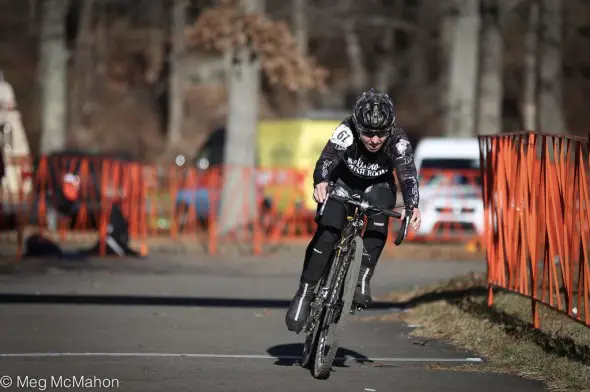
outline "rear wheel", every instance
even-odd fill
[[[343,282],[332,288],[340,291],[338,305],[342,305],[342,308],[334,306],[326,306],[323,310],[318,323],[317,332],[317,340],[314,358],[314,363],[313,376],[319,379],[327,379],[330,374],[333,362],[337,352],[344,327],[351,312],[354,293],[358,279],[363,251],[363,243],[361,238],[357,235],[351,243],[349,251],[346,256],[350,261],[348,269]]]

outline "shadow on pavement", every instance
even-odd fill
[[[285,308],[289,306],[290,300],[276,299],[271,299],[208,297],[169,296],[103,295],[77,294],[34,294],[0,293],[0,303],[7,304],[51,304],[106,305],[120,305],[173,306],[225,307],[232,308]],[[376,301],[370,306],[370,310],[387,309],[406,309],[424,303],[442,300],[450,300],[472,295],[487,295],[487,290],[483,288],[450,291],[435,293],[429,293],[412,298],[406,301],[397,302],[391,301]]]
[[[267,351],[270,355],[275,357],[278,359],[273,363],[278,366],[291,366],[299,364],[299,362],[303,349],[303,343],[292,343],[290,344],[277,345],[269,348]],[[348,349],[339,347],[334,362],[334,366],[339,367],[350,367],[345,364],[346,360],[350,358],[359,363],[370,363],[374,362],[367,357],[355,351]]]

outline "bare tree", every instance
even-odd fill
[[[306,12],[306,9],[308,5],[308,0],[292,0],[292,9],[294,33],[298,49],[303,56],[307,56],[309,43],[308,20]],[[305,91],[299,90],[297,96],[297,111],[302,112],[307,106],[307,101]]]
[[[394,63],[395,51],[395,29],[391,27],[387,26],[384,29],[382,42],[380,43],[381,54],[379,57],[378,67],[374,77],[375,81],[374,83],[377,89],[387,92],[390,86],[396,70]]]
[[[65,21],[68,4],[68,0],[44,0],[42,6],[42,18],[40,36],[40,60],[39,75],[41,87],[41,126],[42,130],[40,147],[41,153],[46,154],[65,147],[67,139],[67,66],[68,54],[66,44]]]
[[[221,198],[221,211],[218,223],[218,233],[222,235],[251,222],[257,218],[257,201],[255,195],[255,173],[256,133],[258,118],[260,71],[264,69],[271,83],[279,83],[293,91],[303,88],[322,86],[326,75],[324,70],[315,68],[311,63],[302,57],[286,25],[270,21],[262,12],[263,0],[242,0],[237,2],[229,0],[221,2],[220,6],[204,11],[187,33],[194,44],[207,49],[216,49],[225,54],[228,61],[228,75],[229,109],[224,157],[223,186]]]
[[[539,68],[538,113],[538,130],[554,133],[567,133],[564,117],[562,103],[562,83],[563,79],[562,66],[562,30],[563,8],[562,0],[542,0],[540,17],[541,27],[539,54]]]
[[[150,59],[148,71],[146,73],[146,80],[150,83],[156,83],[160,75],[164,61],[164,47],[165,31],[163,27],[165,20],[164,22],[165,9],[163,0],[152,0],[149,2],[148,15],[150,27],[149,48],[149,53]],[[171,18],[174,23],[174,16]]]
[[[426,2],[423,1],[418,3],[415,12],[415,18],[418,25],[425,26],[432,26],[429,28],[423,28],[412,34],[412,43],[409,52],[409,58],[412,65],[408,67],[409,75],[409,81],[411,86],[429,87],[428,82],[429,77],[428,72],[428,66],[429,54],[432,48],[436,45],[430,38],[431,34],[436,27],[440,16],[437,8]]]
[[[502,4],[501,0],[482,0],[483,10],[481,41],[480,86],[478,98],[477,132],[481,134],[496,134],[501,132],[502,126],[503,77],[503,43],[501,27],[502,13]]]
[[[229,69],[227,82],[228,86],[229,108],[224,155],[223,188],[221,198],[221,208],[218,232],[222,235],[235,228],[254,221],[258,215],[256,188],[255,162],[256,140],[258,117],[260,80],[260,61],[250,44],[246,42],[227,54]],[[263,11],[264,0],[241,0],[241,11],[245,13],[258,13]]]
[[[183,58],[185,50],[185,42],[184,31],[186,24],[186,8],[188,4],[188,0],[174,0],[172,9],[171,22],[171,49],[169,58],[170,69],[168,103],[169,101],[169,118],[167,136],[167,149],[170,151],[178,147],[182,139],[182,127],[184,115],[184,79]]]
[[[479,42],[480,16],[480,0],[451,0],[451,6],[446,16],[450,42],[448,95],[446,109],[446,134],[465,137],[474,135],[476,124],[475,118],[476,114],[476,89],[478,77]]]
[[[363,60],[365,57],[362,49],[361,40],[357,26],[357,17],[353,17],[341,24],[344,31],[344,37],[351,75],[351,86],[355,94],[359,94],[369,85],[369,75]],[[349,13],[353,13],[353,9],[355,2],[352,0],[343,0],[343,6]]]
[[[406,47],[403,52],[396,53],[396,36],[402,32],[414,35],[427,31],[413,19],[408,20],[406,9],[415,7],[407,5],[407,1],[367,0],[363,2],[348,0],[331,1],[327,0],[291,0],[295,3],[306,1],[306,35],[318,44],[314,49],[315,53],[326,56],[330,53],[339,56],[346,56],[348,76],[347,81],[336,81],[329,96],[322,96],[323,104],[330,106],[341,106],[347,100],[346,95],[356,95],[370,85],[374,85],[383,90],[388,90],[397,79],[403,68],[411,68],[412,59],[407,54],[410,49]],[[295,31],[298,31],[297,18],[294,6],[290,7],[280,6],[278,2],[273,5],[273,15],[286,16],[288,11],[293,13]]]
[[[293,12],[293,16],[294,34],[298,49],[303,56],[307,56],[308,52],[308,27],[306,13],[308,4],[308,0],[292,0]]]
[[[523,123],[526,130],[537,130],[536,100],[537,80],[538,29],[539,23],[539,4],[537,0],[531,0],[529,6],[529,15],[525,40],[525,55],[524,78],[523,111]]]
[[[74,62],[72,82],[72,87],[69,99],[70,125],[71,132],[76,135],[80,132],[88,132],[82,130],[82,115],[87,106],[92,83],[94,79],[93,64],[93,56],[95,43],[93,42],[92,25],[95,0],[87,0],[81,3],[81,10],[79,18],[79,24],[74,54],[73,53]]]

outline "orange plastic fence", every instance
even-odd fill
[[[481,242],[481,237],[483,233],[483,206],[481,188],[481,173],[479,169],[422,169],[420,181],[421,202],[420,206],[423,216],[423,223],[420,232],[409,231],[406,241],[412,242],[455,243]],[[281,228],[275,227],[273,239],[277,241],[308,241],[315,230],[316,225],[314,221],[315,211],[302,206],[301,201],[312,197],[312,190],[303,188],[304,180],[311,175],[310,171],[295,172],[292,177],[300,185],[292,185],[290,189],[295,188],[291,208],[288,214],[282,215],[284,224]],[[392,220],[392,229],[395,234],[400,226],[400,221]],[[265,197],[274,204],[274,200],[277,196],[266,192]],[[276,217],[274,211],[267,211],[268,219],[275,221]],[[403,207],[403,199],[399,192],[397,203],[399,207]]]
[[[305,200],[312,197],[312,189],[305,189],[305,181],[310,172],[287,169],[243,168],[214,168],[204,172],[191,168],[182,169],[171,167],[166,169],[151,167],[149,177],[154,179],[148,191],[148,198],[152,201],[148,220],[151,224],[148,236],[163,235],[175,239],[189,235],[194,236],[203,243],[210,253],[215,253],[223,241],[251,241],[255,253],[259,253],[262,246],[293,241],[308,241],[315,230],[315,209],[310,209]],[[411,231],[407,241],[455,242],[479,241],[483,232],[483,207],[481,191],[480,169],[468,170],[424,170],[422,174],[423,210],[425,230],[417,233]],[[222,235],[219,226],[221,221],[223,181],[226,172],[234,172],[233,178],[225,184],[232,197],[224,202],[233,205],[233,213],[251,217],[247,224],[235,226],[232,231]],[[393,231],[399,227],[399,221],[393,221]],[[404,205],[400,195],[399,205]]]
[[[590,198],[589,141],[565,136],[547,135],[528,132],[479,137],[481,158],[485,212],[485,228],[484,243],[487,253],[489,293],[488,304],[493,306],[494,288],[501,288],[532,298],[532,315],[536,329],[540,326],[538,304],[543,303],[590,327],[589,297],[590,293]]]
[[[32,176],[22,175],[16,194],[3,194],[2,204],[4,211],[13,211],[17,205],[17,213],[4,214],[11,217],[0,224],[17,236],[20,250],[22,229],[34,227],[40,233],[63,242],[87,241],[89,234],[100,239],[104,252],[105,229],[113,202],[120,206],[129,223],[130,237],[145,249],[147,239],[165,241],[188,238],[191,243],[199,244],[204,251],[214,255],[227,242],[248,244],[254,254],[260,254],[265,246],[293,241],[308,241],[315,230],[315,209],[311,209],[306,200],[312,197],[312,190],[305,188],[306,180],[312,173],[307,170],[219,167],[204,171],[194,168],[148,165],[107,158],[79,156],[46,156],[36,162],[34,173],[31,161],[23,159],[17,166],[23,174],[33,172]],[[479,171],[467,170],[422,170],[421,186],[425,227],[429,227],[428,231],[417,233],[410,231],[408,241],[463,241],[480,238],[483,219]],[[56,213],[67,197],[78,199],[79,209],[73,222],[67,215]],[[230,217],[239,219],[230,227],[222,227]],[[393,220],[393,231],[397,230],[400,222]],[[457,222],[454,228],[447,224],[449,220]]]
[[[251,244],[253,254],[260,254],[264,243],[271,244],[279,242],[296,227],[290,224],[297,219],[301,197],[302,182],[304,178],[300,172],[284,169],[268,169],[233,167],[215,167],[204,172],[194,168],[184,168],[172,167],[165,169],[149,165],[143,170],[148,183],[146,195],[150,206],[147,211],[148,236],[153,237],[159,236],[175,239],[188,236],[203,244],[210,254],[217,253],[221,245],[227,241]]]
[[[23,174],[19,191],[16,196],[3,185],[2,214],[4,226],[0,228],[5,232],[17,232],[18,256],[22,255],[23,231],[32,228],[34,233],[41,234],[46,237],[52,237],[60,242],[87,242],[90,233],[90,241],[99,239],[99,254],[104,256],[106,252],[106,241],[109,217],[114,204],[118,205],[129,224],[129,234],[131,239],[139,240],[145,249],[145,216],[142,212],[145,208],[145,186],[143,181],[142,166],[136,163],[97,158],[73,157],[44,157],[34,164],[24,160],[19,164],[27,167],[19,171]],[[75,214],[71,212],[73,200],[75,200]],[[6,241],[8,237],[4,236],[0,240]]]

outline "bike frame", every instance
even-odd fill
[[[337,349],[339,337],[348,314],[354,314],[355,310],[363,310],[360,306],[352,307],[352,298],[359,274],[361,260],[364,249],[361,233],[364,228],[365,217],[368,217],[370,212],[380,213],[395,218],[402,218],[400,213],[374,206],[358,195],[349,196],[348,193],[337,188],[331,182],[327,197],[318,214],[322,215],[328,198],[333,198],[345,204],[355,207],[353,211],[347,211],[347,219],[339,241],[335,248],[331,259],[330,266],[322,277],[312,304],[310,314],[304,328],[307,338],[304,348],[302,365],[306,368],[315,356],[315,376],[319,378],[327,378]],[[330,328],[333,323],[335,330],[326,331],[326,335],[331,332],[334,336],[335,342],[330,345],[330,349],[325,362],[323,354],[317,357],[319,352],[323,352],[325,335],[318,340],[319,329]],[[396,245],[400,245],[407,233],[412,207],[406,210],[406,214],[399,233],[395,241]],[[353,246],[355,251],[351,252]]]
[[[327,200],[331,198],[355,207],[353,211],[347,213],[347,220],[344,227],[338,244],[334,250],[334,254],[331,261],[331,266],[328,270],[329,272],[326,277],[327,283],[335,283],[335,285],[329,284],[327,285],[323,284],[319,285],[320,289],[316,296],[323,300],[317,305],[321,307],[327,298],[329,287],[336,288],[341,288],[340,282],[346,274],[351,260],[341,257],[346,254],[350,249],[351,242],[355,237],[360,236],[365,224],[364,219],[369,216],[370,211],[384,214],[394,218],[402,218],[399,212],[387,210],[372,205],[359,197],[351,196],[339,192],[331,183],[331,190],[321,208],[319,214],[322,216]],[[409,214],[404,221],[395,242],[398,246],[407,235]],[[329,305],[334,305],[334,301],[338,299],[340,290],[334,290],[329,299]],[[335,269],[336,273],[332,273]]]

